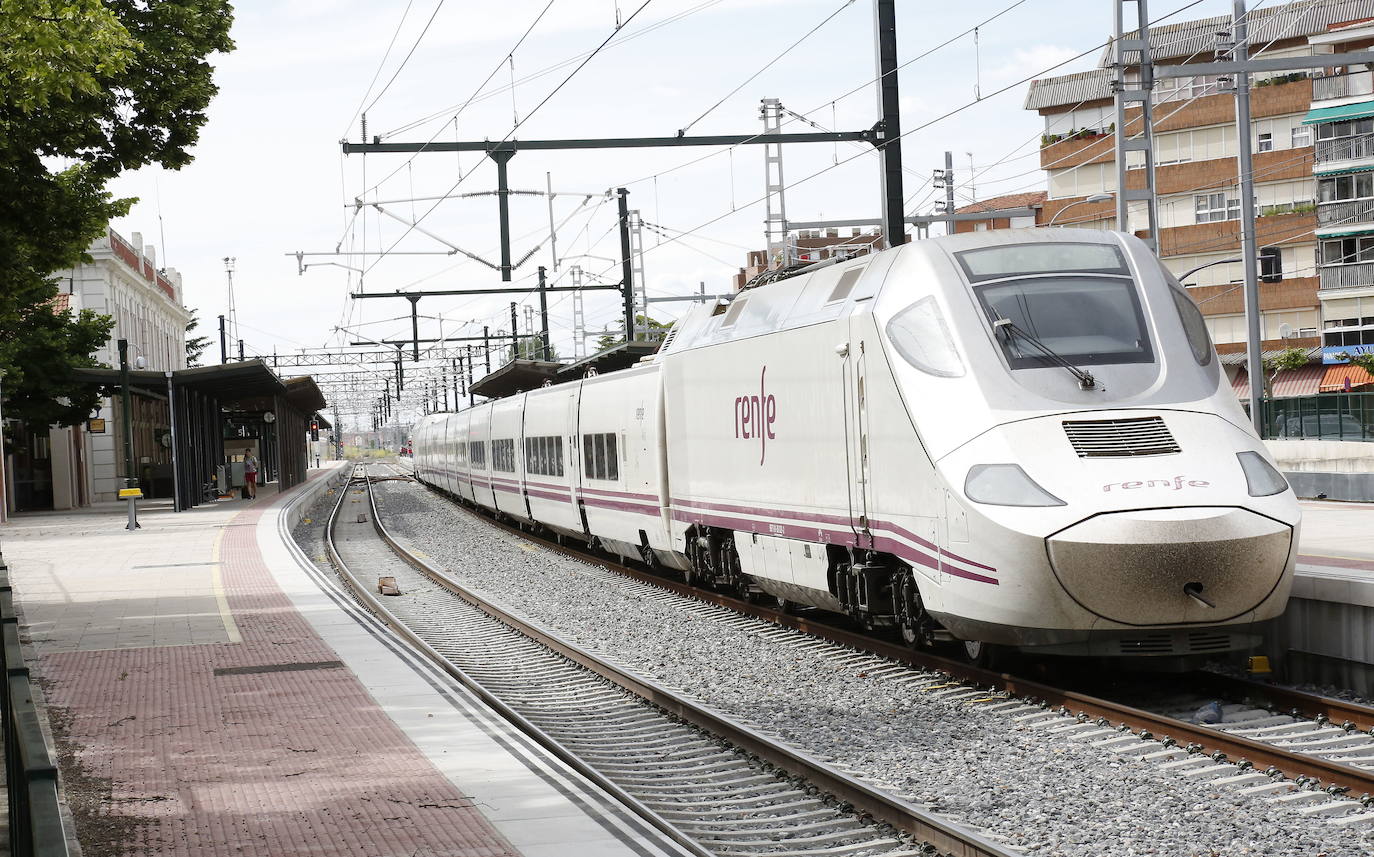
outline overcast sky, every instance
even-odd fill
[[[488,194],[437,202],[416,198],[492,191],[496,168],[478,154],[342,155],[339,141],[360,139],[359,108],[366,108],[368,132],[391,142],[502,139],[521,121],[515,139],[662,135],[760,132],[759,99],[772,96],[827,129],[859,130],[876,122],[872,0],[658,0],[515,0],[496,3],[468,0],[297,0],[293,2],[240,2],[232,32],[238,49],[215,60],[219,88],[191,165],[178,172],[144,170],[119,179],[112,190],[141,200],[114,228],[158,246],[159,261],[183,273],[187,305],[198,309],[207,334],[228,304],[223,258],[232,255],[240,333],[250,354],[266,354],[339,343],[341,325],[375,340],[409,334],[406,300],[347,300],[350,290],[496,288],[498,273],[461,255],[377,255],[377,251],[446,252],[442,244],[370,209],[354,219],[351,201],[362,197],[481,257],[498,260],[496,199]],[[935,198],[928,177],[954,150],[959,202],[1044,187],[1036,158],[1042,120],[1023,108],[1026,84],[992,93],[1103,43],[1110,31],[1112,4],[1104,0],[1003,0],[958,3],[898,0],[899,59],[905,63],[1006,9],[978,31],[911,63],[900,74],[903,129],[915,129],[983,95],[983,101],[910,134],[903,142],[908,213],[928,213]],[[520,152],[509,164],[512,188],[542,191],[551,173],[558,233],[558,271],[548,245],[549,211],[544,197],[511,197],[515,259],[544,244],[515,274],[516,285],[532,287],[537,264],[565,285],[570,264],[618,280],[615,204],[603,192],[622,185],[646,222],[687,237],[671,243],[646,228],[644,262],[651,295],[727,290],[748,249],[763,247],[763,146],[734,148]],[[878,163],[866,144],[813,144],[785,150],[788,219],[873,217],[878,212]],[[424,299],[421,314],[446,317],[445,334],[454,335],[460,319],[505,329],[511,299],[538,306],[528,295]],[[553,340],[561,355],[572,355],[571,299],[561,293],[550,300]],[[587,327],[614,325],[621,316],[613,293],[587,294]],[[298,276],[294,251],[333,251],[337,246],[372,255],[309,257],[321,264]],[[1173,21],[1226,14],[1229,2],[1206,0]],[[650,314],[667,321],[688,305],[659,303]],[[1091,69],[1098,50],[1050,73]],[[634,16],[571,80],[578,61]],[[1149,10],[1157,18],[1187,4],[1178,0]],[[543,17],[512,55],[515,43],[546,6]],[[422,335],[437,335],[438,322],[423,319]]]

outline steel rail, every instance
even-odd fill
[[[408,644],[475,694],[488,706],[526,735],[621,804],[630,813],[677,844],[695,857],[714,857],[712,852],[702,847],[674,825],[568,750],[563,745],[487,689],[465,671],[451,662],[402,622],[396,619],[376,595],[357,578],[340,556],[334,541],[334,530],[344,499],[357,477],[352,475],[340,490],[340,495],[325,527],[325,540],[328,557],[341,572],[346,584],[373,615]],[[374,528],[395,551],[395,546],[380,523],[366,466],[362,464],[364,489],[368,496],[371,518]],[[400,559],[410,562],[414,558],[399,552]]]
[[[399,557],[460,598],[499,621],[627,691],[781,769],[801,777],[865,815],[910,834],[934,847],[939,854],[954,857],[1014,857],[1015,853],[978,834],[944,820],[917,805],[880,790],[831,767],[819,759],[762,734],[719,710],[681,697],[652,680],[609,663],[535,623],[518,616],[472,592],[442,570],[431,565],[390,534],[382,522],[373,498],[373,526]],[[567,551],[582,560],[587,557]]]
[[[1193,745],[1198,752],[1235,761],[1248,761],[1260,771],[1272,769],[1291,779],[1314,777],[1324,783],[1358,793],[1374,793],[1374,772],[1233,734],[1011,674],[994,671],[827,624],[753,604],[728,595],[683,584],[576,548],[569,547],[457,504],[464,511],[505,530],[556,552],[590,562],[634,579],[833,642],[886,657],[903,664],[944,673],[956,679],[1038,701],[1069,714],[1110,723],[1159,740],[1171,738],[1185,749]],[[1279,708],[1294,708],[1313,717],[1324,714],[1334,722],[1337,715],[1363,729],[1374,727],[1374,709],[1341,700],[1236,679],[1225,683],[1255,697],[1265,688],[1270,700],[1282,700]]]

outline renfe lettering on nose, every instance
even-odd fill
[[[735,437],[746,439],[758,438],[760,449],[760,466],[765,462],[767,441],[776,438],[773,428],[777,413],[776,400],[773,395],[767,393],[765,383],[767,367],[765,365],[761,370],[758,394],[735,397],[734,408]]]

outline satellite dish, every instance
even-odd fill
[[[1287,323],[1281,323],[1278,328],[1279,338],[1284,339],[1291,338],[1293,334],[1293,327]]]

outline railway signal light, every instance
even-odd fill
[[[312,441],[317,441],[320,439],[319,434],[319,422],[316,420],[312,420],[310,424],[310,436]]]

